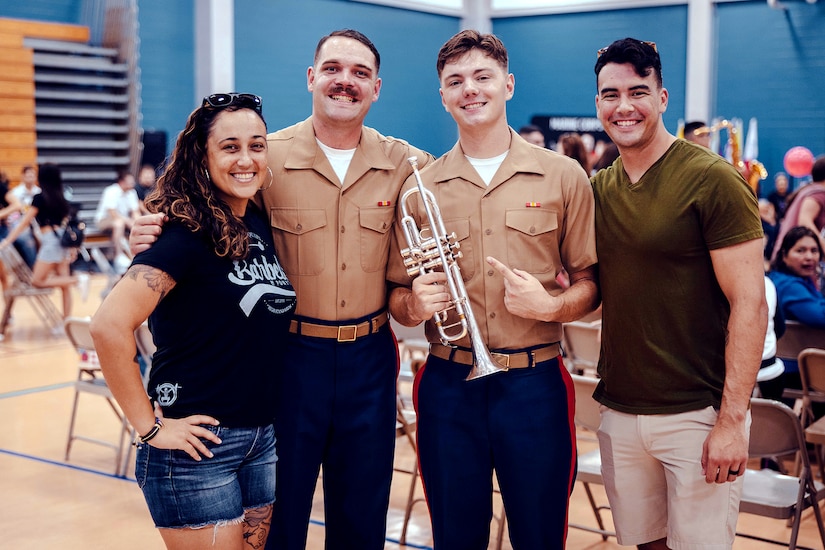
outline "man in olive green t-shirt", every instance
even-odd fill
[[[593,396],[604,405],[599,436],[605,482],[620,544],[635,545],[647,550],[691,548],[729,548],[733,542],[744,471],[748,457],[749,401],[759,366],[767,319],[762,261],[762,231],[755,196],[733,166],[714,153],[669,134],[662,121],[669,95],[662,85],[661,62],[655,44],[627,38],[600,50],[596,65],[597,85],[596,107],[600,121],[619,150],[621,158],[592,178],[596,205],[595,222],[603,312],[602,352],[598,368],[601,380]]]

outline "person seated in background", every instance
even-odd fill
[[[820,235],[825,227],[825,155],[820,155],[815,161],[811,170],[812,183],[800,188],[789,201],[785,214],[779,226],[776,245],[773,252],[773,260],[775,260],[779,251],[779,244],[790,229],[797,226],[804,226],[809,228],[817,237],[821,249],[825,248],[825,239]]]
[[[705,123],[701,121],[692,121],[685,124],[684,129],[684,139],[702,146],[706,148],[710,148],[710,134]]]
[[[132,227],[139,213],[139,201],[135,186],[136,182],[134,176],[126,170],[119,170],[117,182],[106,187],[102,194],[95,217],[95,221],[98,228],[103,231],[110,231],[115,253],[114,263],[116,271],[121,273],[126,271],[130,262],[127,245],[125,239],[127,233]]]
[[[781,221],[784,217],[790,198],[788,176],[783,172],[778,172],[774,177],[774,190],[766,196],[767,200],[773,204],[776,212],[776,217],[778,221]]]
[[[540,128],[534,125],[524,125],[519,130],[519,135],[529,143],[542,147],[546,147],[545,137]]]
[[[4,171],[0,170],[0,240],[4,239],[7,235],[9,230],[6,219],[10,213],[17,211],[15,205],[9,203],[7,198],[9,183],[8,177]],[[4,264],[0,261],[0,290],[2,290],[4,297],[7,287],[7,276]]]
[[[34,166],[27,165],[22,168],[21,182],[9,190],[5,200],[11,205],[16,205],[9,214],[7,218],[7,224],[10,231],[14,229],[21,222],[26,209],[32,204],[33,197],[41,192],[38,182],[37,171]],[[19,233],[14,242],[14,246],[29,267],[33,268],[37,256],[38,246],[35,227],[29,225]]]
[[[157,180],[155,168],[149,164],[145,164],[140,167],[135,188],[139,201],[139,209],[141,214],[149,214],[149,212],[146,208],[144,203],[146,198],[156,187]]]
[[[768,322],[763,349],[762,362],[760,366],[760,372],[757,377],[760,396],[768,399],[781,400],[784,389],[784,362],[776,357],[777,351],[777,341],[785,333],[785,317],[782,309],[778,304],[778,297],[776,288],[771,279],[766,274],[765,279],[766,302],[768,306]]]
[[[794,320],[807,325],[825,329],[825,298],[815,283],[820,260],[823,256],[823,251],[817,234],[808,227],[798,226],[789,230],[783,239],[773,262],[769,276],[776,288],[779,307],[787,320]],[[783,376],[783,387],[801,389],[801,383],[797,361],[793,360],[783,360],[785,364],[785,372]],[[817,418],[825,414],[825,404],[814,403],[814,413]]]
[[[0,249],[7,247],[36,220],[40,228],[41,243],[32,272],[32,286],[36,288],[61,288],[62,294],[63,318],[71,316],[72,304],[71,287],[77,284],[84,300],[88,289],[88,273],[76,277],[72,275],[70,265],[76,258],[77,250],[73,248],[66,248],[61,245],[61,237],[64,230],[61,226],[70,213],[70,203],[65,199],[60,168],[54,164],[42,164],[39,171],[42,191],[34,196],[31,204],[16,227],[9,232],[7,236],[0,241]]]

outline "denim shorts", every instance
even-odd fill
[[[60,244],[60,237],[53,231],[50,230],[41,232],[41,244],[37,256],[37,260],[44,263],[61,263],[71,259],[72,250],[64,247]]]
[[[205,440],[201,440],[215,456],[196,461],[183,451],[158,449],[146,444],[139,445],[136,454],[136,479],[144,495],[156,528],[194,528],[233,522],[243,518],[245,510],[263,507],[272,504],[275,499],[275,472],[277,459],[272,425],[253,428],[231,428],[203,425],[223,441],[219,445]]]

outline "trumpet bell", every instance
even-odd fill
[[[473,366],[465,381],[470,381],[476,379],[485,377],[496,373],[508,371],[509,369],[498,364],[491,356],[480,360],[476,357]]]

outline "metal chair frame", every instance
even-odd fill
[[[802,426],[794,411],[782,403],[765,399],[751,398],[752,423],[750,435],[749,454],[751,458],[764,458],[796,454],[800,455],[800,467],[798,476],[785,475],[768,469],[758,470],[749,469],[745,471],[743,492],[740,504],[740,512],[778,519],[790,519],[791,534],[789,542],[779,541],[737,532],[737,536],[788,547],[792,550],[803,547],[797,545],[800,524],[803,510],[812,507],[823,545],[825,547],[825,529],[818,502],[825,497],[825,485],[815,482],[807,451]]]
[[[0,324],[0,338],[5,333],[11,318],[12,310],[17,298],[25,298],[29,300],[36,314],[47,329],[53,334],[58,333],[63,325],[63,316],[51,300],[51,295],[55,288],[37,288],[32,285],[33,274],[31,270],[17,251],[12,245],[0,250],[0,260],[5,266],[11,277],[8,287],[4,294],[5,304]]]
[[[598,527],[596,528],[581,524],[569,523],[569,527],[600,534],[605,541],[610,537],[616,537],[616,532],[606,529],[602,512],[610,509],[609,505],[601,505],[597,503],[590,485],[595,484],[603,485],[600,450],[597,449],[578,456],[577,475],[577,481],[581,482],[593,511]],[[571,373],[575,387],[576,407],[575,421],[576,425],[595,434],[599,430],[600,420],[599,404],[591,397],[598,382],[598,378]]]
[[[116,451],[114,475],[119,476],[123,475],[123,458],[129,439],[133,432],[131,426],[116,402],[103,376],[99,366],[94,359],[96,355],[94,343],[89,332],[90,318],[70,317],[65,320],[65,328],[67,336],[79,354],[78,375],[74,385],[75,392],[70,419],[68,437],[64,460],[69,461],[72,445],[75,440],[80,440],[111,448]],[[79,404],[79,400],[82,393],[100,396],[104,398],[118,419],[121,425],[120,435],[116,444],[108,441],[76,434],[76,420]]]

